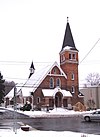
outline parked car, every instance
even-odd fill
[[[89,122],[93,120],[100,120],[100,110],[96,110],[90,113],[84,114],[83,117],[85,121]]]

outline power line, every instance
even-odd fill
[[[2,63],[16,63],[17,65],[20,64],[29,64],[31,62],[21,61],[0,61]],[[93,46],[84,57],[80,62],[81,64],[91,52],[100,40],[100,37]],[[52,63],[50,62],[33,62],[36,63],[42,63],[40,64],[45,63]]]
[[[100,37],[93,46],[89,51],[84,57],[81,61],[80,63],[82,63],[91,52],[100,40]]]
[[[37,88],[42,89],[45,87],[41,86],[38,87],[38,85],[33,85],[29,84],[31,85],[26,85],[24,86],[25,82],[24,84],[22,83],[18,83],[22,85],[16,85],[16,88],[21,88],[17,91],[19,92],[22,88],[23,90],[23,86],[24,88],[32,89],[32,90]],[[85,88],[83,89],[87,88],[85,89],[90,88],[100,88],[100,87],[96,86],[97,85],[91,86],[87,85],[89,86],[83,86],[85,85],[81,86],[83,85],[77,87],[80,89],[83,88],[81,89]],[[13,87],[12,90],[14,87],[15,86],[6,85],[5,83],[5,87]],[[54,87],[53,89],[55,89]],[[76,86],[75,85],[75,87],[76,87]],[[67,89],[66,88],[66,90],[67,90]]]
[[[12,65],[29,64],[30,62],[25,62],[25,61],[0,61],[1,63],[17,63]],[[93,47],[89,50],[89,52],[84,56],[84,58],[80,61],[80,65],[86,58],[91,52],[100,40],[100,38],[98,39],[97,42],[93,45]],[[26,79],[22,79],[22,78],[8,78],[8,79],[19,79],[19,80],[26,80]],[[38,63],[39,65],[40,63],[43,64],[43,63],[51,63],[51,62],[34,62],[34,63]],[[6,64],[7,65],[7,64]],[[10,65],[11,65],[11,64]],[[6,77],[7,78],[7,77]]]
[[[4,77],[4,79],[11,79],[22,80],[26,80],[28,79],[20,78],[16,78],[12,77],[14,78],[10,77]]]
[[[0,61],[0,63],[7,63],[11,64],[9,63],[14,64],[12,63],[17,64],[29,64],[31,62],[23,61]],[[39,62],[35,61],[37,62],[33,62],[39,64],[46,63],[44,64],[49,63],[53,63],[51,62]]]

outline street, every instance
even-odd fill
[[[68,131],[79,132],[94,134],[99,134],[100,136],[100,120],[99,122],[93,121],[95,122],[86,122],[81,119],[81,117],[65,117],[49,118],[30,118],[27,116],[20,114],[15,115],[17,116],[15,120],[13,117],[13,113],[12,111],[8,111],[6,112],[2,115],[0,115],[0,129],[14,128],[12,127],[16,126],[17,129],[20,128],[21,124],[28,125],[29,125],[33,128],[38,129],[36,130],[52,131]]]

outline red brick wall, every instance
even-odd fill
[[[79,52],[75,51],[76,52],[72,51],[72,55],[74,52],[76,55],[76,59],[69,59],[69,54],[71,54],[71,50],[67,50],[60,52],[60,66],[67,76],[67,90],[71,91],[73,85],[75,89],[75,93],[73,94],[72,103],[73,105],[77,103],[79,101],[83,103],[83,98],[79,98],[78,96],[79,90],[79,86],[78,71],[78,53]],[[72,72],[74,75],[74,80],[72,80]],[[62,55],[64,55],[64,59],[62,62]]]
[[[67,89],[67,81],[65,77],[64,76],[47,76],[43,81],[40,86],[41,88],[45,88],[49,89],[50,87],[50,77],[52,77],[54,80],[54,88],[56,88],[56,81],[58,77],[61,81],[61,88],[63,89]]]
[[[72,85],[75,87],[77,87],[79,85],[78,74],[78,64],[74,64],[68,63],[70,64],[66,63],[64,64],[62,64],[61,67],[66,74],[67,76],[67,88],[70,89],[71,89]],[[74,73],[74,80],[72,80],[72,73]]]

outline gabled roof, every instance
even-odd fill
[[[14,96],[14,88],[4,97],[7,98],[11,98],[11,100]],[[17,88],[18,93],[22,93],[19,91],[21,91],[21,87],[19,85]]]
[[[31,92],[34,92],[42,82],[49,73],[50,75],[50,71],[54,68],[53,67],[57,66],[60,71],[62,76],[64,76],[67,80],[67,76],[66,75],[60,67],[57,62],[53,62],[55,63],[51,65],[49,65],[40,70],[36,72],[35,70],[35,72],[29,79],[24,86],[25,88],[25,86],[28,87],[33,87],[33,91]]]
[[[45,78],[47,75],[50,75],[50,71],[54,68],[53,67],[57,66],[60,71],[62,76],[64,76],[67,80],[67,76],[66,75],[60,67],[57,62],[54,62],[54,63],[50,65],[50,64],[45,67],[42,69],[38,71],[34,71],[36,72],[32,74],[30,78],[28,78],[28,79],[24,85],[21,86],[23,87],[19,86],[15,86],[17,87],[17,91],[19,95],[20,93],[20,91],[23,96],[30,96],[30,93],[35,91]],[[10,97],[10,98],[14,96],[14,89],[13,89],[6,95],[5,99],[6,97]],[[56,73],[55,75],[57,75]]]
[[[65,47],[66,48],[68,49],[69,48],[73,50],[77,50],[75,46],[74,40],[72,34],[68,20],[67,21],[67,25],[66,26],[64,38],[62,47],[62,51]],[[68,18],[67,17],[67,19],[68,19]]]

